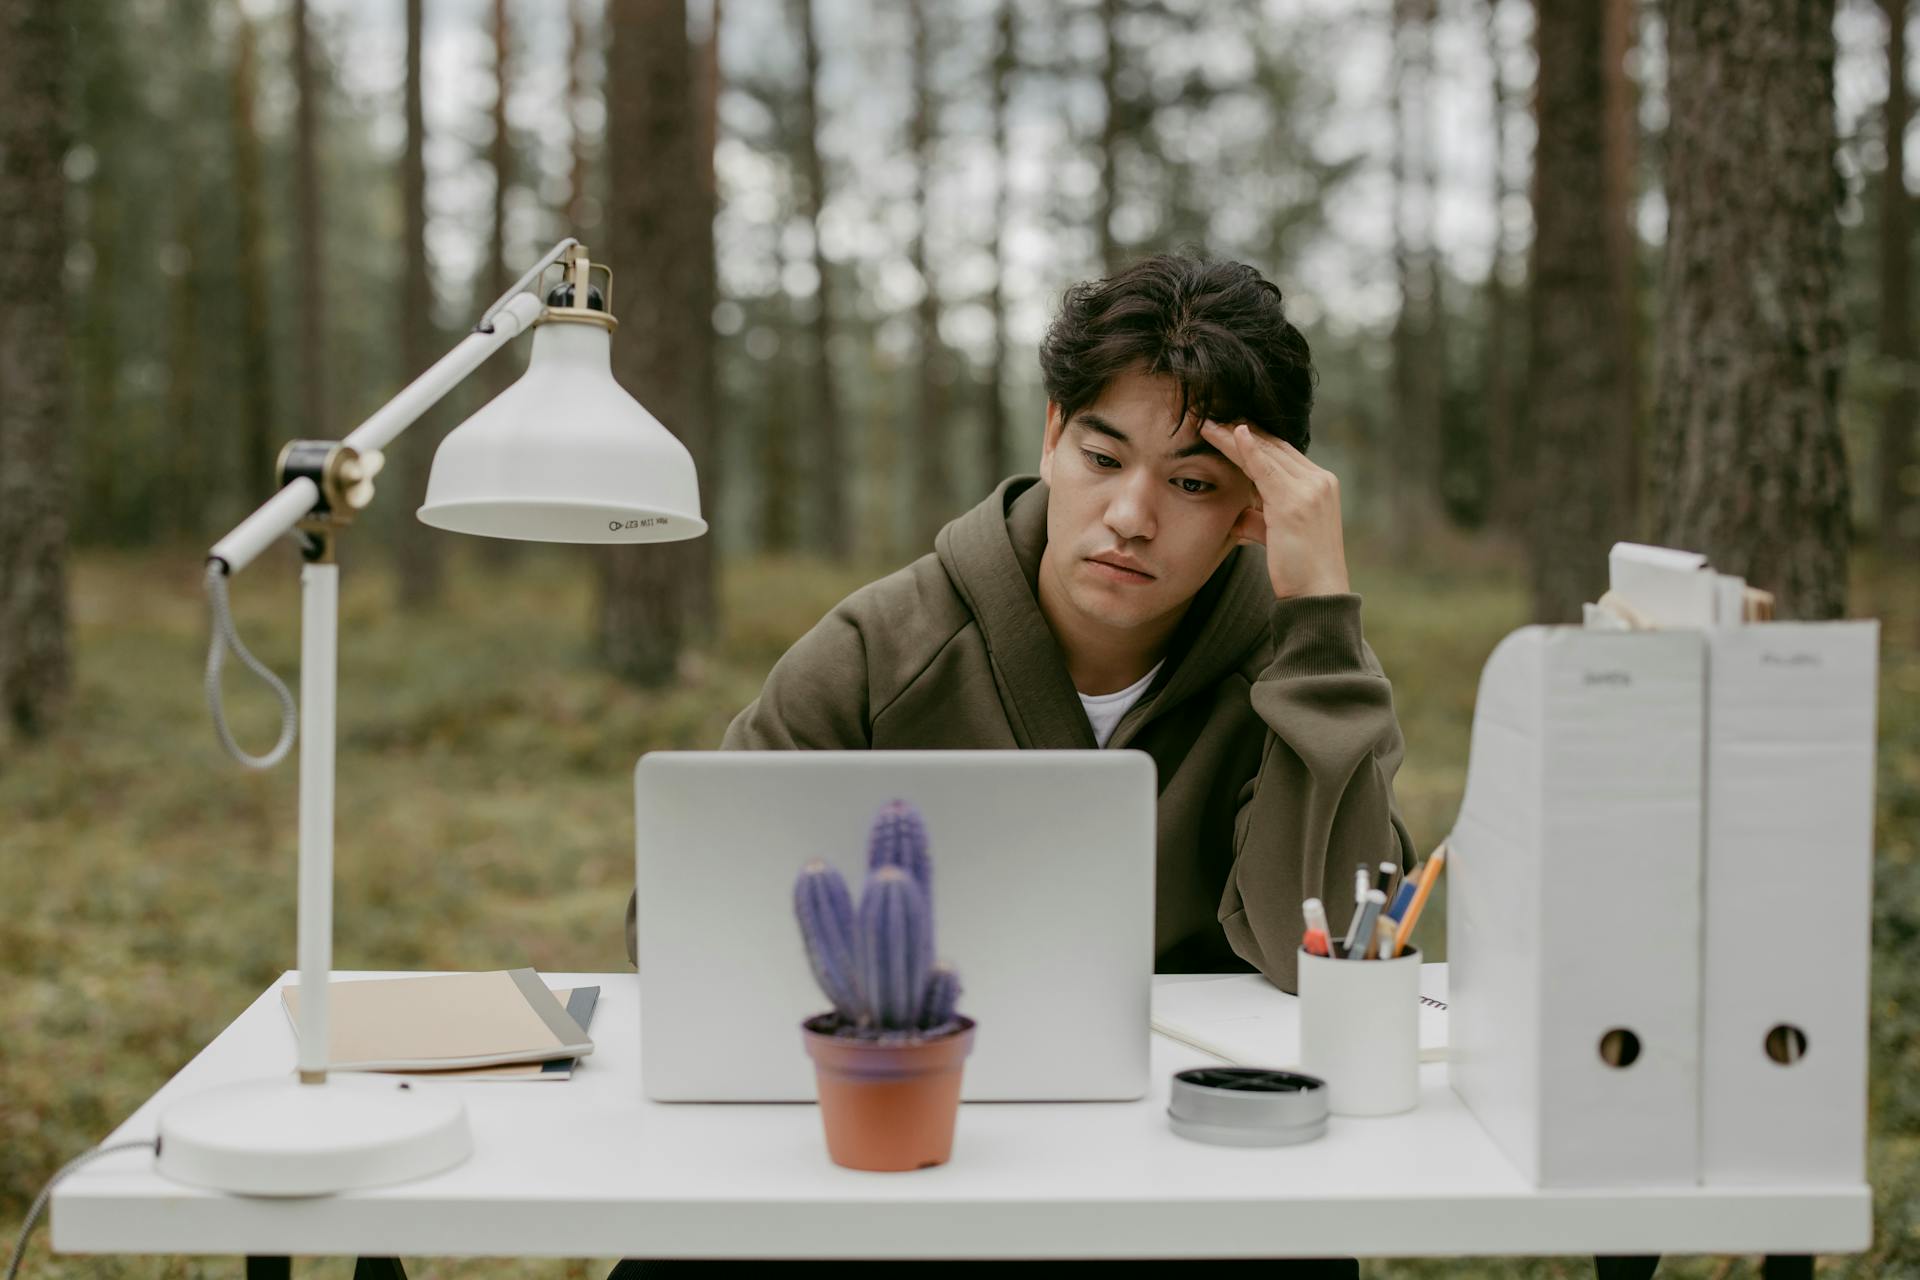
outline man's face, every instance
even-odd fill
[[[1235,519],[1253,502],[1252,482],[1197,434],[1199,421],[1191,415],[1173,431],[1179,404],[1178,384],[1173,378],[1130,371],[1113,378],[1097,400],[1062,422],[1059,406],[1050,403],[1040,471],[1050,487],[1047,566],[1057,595],[1086,620],[1124,631],[1178,616],[1235,545]]]

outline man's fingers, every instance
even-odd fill
[[[1234,433],[1241,445],[1242,451],[1258,457],[1283,474],[1303,479],[1319,469],[1291,445],[1281,439],[1263,434],[1244,423],[1237,426]]]

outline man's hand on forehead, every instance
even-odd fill
[[[1240,422],[1229,426],[1210,421],[1203,423],[1199,434],[1251,479],[1255,492],[1251,505],[1238,517],[1232,534],[1239,540],[1265,545],[1270,579],[1277,599],[1350,592],[1345,563],[1337,478],[1285,441]]]

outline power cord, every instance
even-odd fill
[[[13,1249],[5,1280],[15,1280],[22,1260],[30,1233],[57,1183],[74,1169],[101,1156],[127,1150],[148,1150],[158,1154],[161,1145],[157,1138],[119,1143],[95,1148],[71,1160],[56,1172],[43,1188],[31,1206]]]
[[[216,559],[208,562],[204,576],[212,615],[212,636],[206,671],[206,690],[216,732],[223,746],[241,764],[257,770],[270,769],[285,756],[295,737],[297,713],[293,697],[285,684],[247,650],[237,634],[228,602],[226,565]],[[282,729],[278,742],[266,755],[255,757],[243,751],[234,740],[225,719],[221,700],[220,673],[225,649],[230,648],[247,667],[263,678],[278,696],[282,706]]]

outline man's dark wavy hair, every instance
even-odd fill
[[[1306,451],[1310,439],[1309,420],[1316,377],[1305,337],[1284,317],[1281,291],[1250,265],[1207,258],[1192,248],[1150,256],[1109,277],[1070,286],[1040,346],[1040,364],[1047,397],[1061,407],[1063,421],[1096,400],[1115,376],[1134,368],[1176,379],[1180,389],[1178,426],[1190,412],[1225,424],[1243,420]]]

